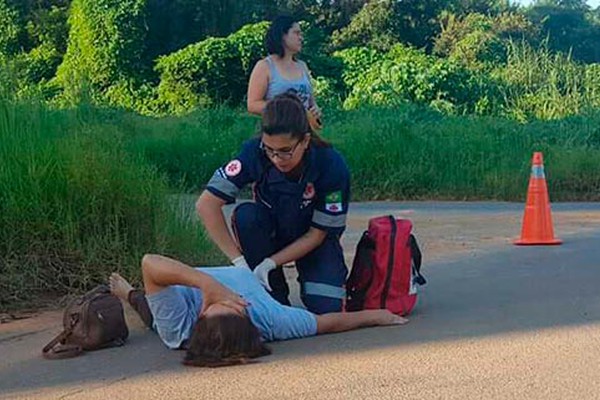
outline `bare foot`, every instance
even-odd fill
[[[130,292],[134,289],[130,283],[118,273],[112,273],[109,278],[109,284],[112,295],[113,294],[121,299],[126,302],[128,301],[128,296]]]

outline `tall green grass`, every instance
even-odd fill
[[[139,259],[144,252],[164,253],[194,264],[210,264],[224,261],[192,216],[194,209],[183,192],[199,193],[217,167],[235,155],[242,142],[255,134],[258,120],[242,111],[223,108],[199,111],[182,117],[150,118],[110,109],[100,109],[84,105],[72,110],[51,110],[39,103],[18,104],[4,100],[0,102],[0,309],[26,305],[28,301],[46,294],[63,294],[72,290],[82,290],[104,280],[110,271],[117,270],[134,277],[139,275]],[[427,108],[408,105],[392,109],[326,110],[326,125],[323,135],[343,153],[352,171],[353,200],[456,199],[524,200],[533,151],[543,151],[551,200],[600,200],[600,112],[553,121],[522,124],[508,119],[476,117],[448,117]]]
[[[401,109],[391,110],[375,109],[349,113],[329,127],[330,136],[345,156],[352,170],[354,194],[356,199],[399,199],[498,200],[521,201],[525,198],[532,153],[539,150],[544,153],[551,198],[555,200],[600,200],[600,114],[587,117],[576,117],[561,121],[521,124],[506,119],[482,117],[443,117],[425,109],[407,106]]]
[[[142,155],[148,162],[167,174],[172,185],[183,184],[188,190],[197,191],[202,189],[216,168],[235,155],[242,143],[258,132],[259,119],[244,112],[224,107],[198,111],[182,117],[166,117],[157,119],[136,116],[131,114],[126,115],[121,122],[129,133],[129,148],[132,152]]]
[[[86,107],[71,111],[51,111],[40,105],[32,104],[20,105],[0,100],[0,309],[26,305],[28,301],[47,293],[62,294],[70,290],[83,290],[106,279],[110,271],[118,270],[132,277],[139,276],[139,261],[144,252],[159,252],[169,254],[190,262],[205,264],[215,261],[218,255],[199,226],[179,204],[168,197],[174,189],[168,186],[165,176],[135,153],[127,150],[128,134],[126,125],[119,125],[117,116]]]
[[[520,121],[531,120],[553,120],[581,114],[589,110],[600,107],[600,65],[596,64],[585,65],[573,61],[570,54],[553,53],[543,43],[538,49],[524,43],[516,42],[510,42],[508,46],[508,57],[506,65],[499,66],[494,73],[504,82],[504,100],[508,116]]]
[[[408,105],[392,109],[375,108],[350,111],[329,110],[326,115],[326,125],[323,135],[344,154],[352,173],[353,196],[355,200],[408,199],[480,199],[521,201],[525,197],[532,152],[543,151],[552,200],[600,200],[600,113],[584,115],[555,121],[538,121],[524,124],[504,118],[446,116],[425,107]],[[171,177],[171,181],[180,183],[193,192],[201,189],[217,167],[235,155],[241,143],[255,134],[257,120],[242,112],[223,108],[212,111],[200,111],[184,117],[144,121],[133,139],[132,148]]]

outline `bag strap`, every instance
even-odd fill
[[[83,348],[78,345],[65,345],[59,344],[54,347],[48,351],[43,353],[44,358],[49,359],[61,359],[70,358],[78,356],[83,353]]]
[[[371,253],[369,250],[372,248],[371,241],[369,234],[367,230],[365,230],[362,235],[357,245],[357,249],[353,263],[356,263],[358,265],[368,265],[372,271],[372,261],[370,257]],[[364,286],[363,290],[366,290],[370,287],[373,280],[373,273],[371,273],[369,280]],[[353,276],[351,271],[349,280],[352,285],[357,283],[353,281],[357,279]],[[352,270],[354,272],[354,264]],[[348,281],[346,285],[348,286]]]
[[[65,329],[59,334],[55,337],[44,347],[42,351],[44,358],[49,359],[61,359],[74,357],[80,355],[83,351],[82,347],[78,345],[71,345],[63,344],[66,339],[71,335],[72,331],[71,329]]]
[[[414,236],[414,235],[410,234],[409,239],[409,243],[411,250],[412,258],[413,262],[414,282],[420,285],[424,285],[427,281],[420,272],[421,265],[422,261],[422,254]]]

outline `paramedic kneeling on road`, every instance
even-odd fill
[[[268,103],[262,116],[261,137],[246,142],[237,157],[215,172],[196,204],[197,211],[212,239],[236,266],[248,266],[277,301],[289,306],[289,290],[281,266],[295,261],[301,287],[301,298],[308,310],[318,314],[341,311],[345,292],[343,288],[347,273],[340,241],[340,237],[345,228],[350,190],[349,172],[345,162],[340,154],[310,130],[303,106],[296,96],[282,93]],[[221,209],[223,205],[234,202],[239,191],[248,184],[253,184],[254,202],[243,203],[234,210],[232,224],[239,247],[230,234]]]

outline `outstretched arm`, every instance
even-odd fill
[[[203,294],[203,303],[201,313],[211,305],[218,303],[224,304],[241,312],[247,304],[239,295],[224,286],[210,276],[187,265],[178,261],[164,256],[146,254],[142,260],[142,269],[144,285],[146,294],[153,294],[171,285],[182,285],[199,288]]]
[[[371,326],[399,325],[407,323],[407,319],[394,314],[387,310],[362,310],[364,311],[331,313],[316,316],[317,320],[317,334],[335,333]]]

